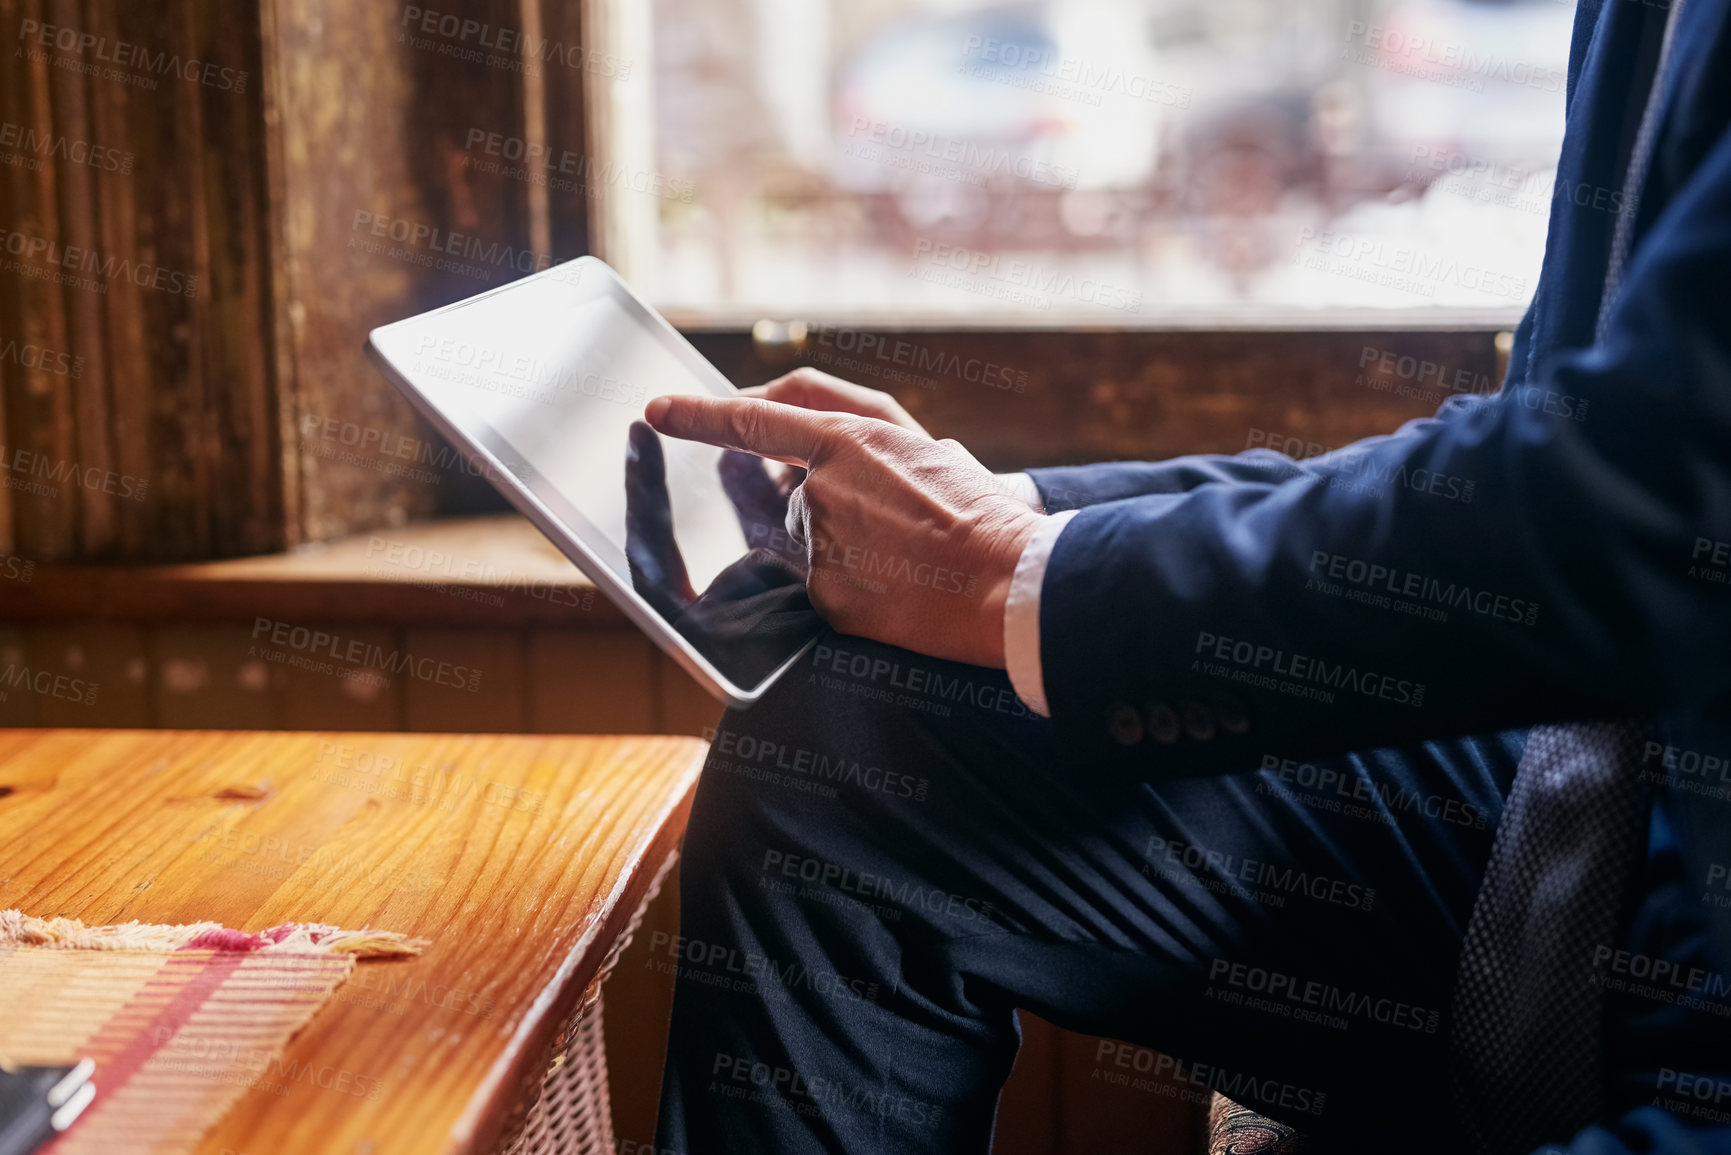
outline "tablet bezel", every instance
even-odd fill
[[[562,495],[548,485],[542,493],[531,483],[536,473],[489,424],[473,413],[445,412],[411,378],[406,367],[397,365],[380,344],[398,333],[441,333],[435,319],[498,295],[520,290],[542,278],[599,277],[606,293],[654,333],[692,372],[694,379],[718,396],[733,396],[737,389],[652,307],[643,302],[605,261],[586,255],[488,291],[372,330],[365,345],[368,356],[415,407],[474,467],[485,468],[488,480],[538,529],[664,651],[720,701],[735,708],[746,709],[810,650],[817,638],[809,639],[753,688],[739,687],[718,669],[609,566],[605,558],[620,551]]]

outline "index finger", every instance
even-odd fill
[[[752,398],[718,398],[670,395],[652,399],[646,407],[645,418],[656,430],[667,435],[751,453],[795,465],[809,465],[820,455],[832,429],[834,417],[776,402]]]

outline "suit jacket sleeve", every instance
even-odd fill
[[[1170,767],[1243,769],[1271,756],[1316,754],[1574,717],[1603,716],[1702,701],[1731,688],[1731,361],[1731,138],[1721,136],[1635,248],[1601,342],[1560,355],[1492,398],[1461,399],[1434,419],[1311,461],[1296,476],[1255,480],[1233,465],[1189,461],[1175,475],[1201,481],[1174,491],[1086,505],[1059,537],[1045,576],[1040,614],[1045,691],[1067,751],[1149,775]]]
[[[1268,450],[1255,449],[1236,455],[1195,455],[1154,462],[1114,462],[1026,470],[1039,490],[1046,510],[1052,513],[1150,494],[1180,493],[1211,482],[1265,482],[1285,480],[1305,474],[1308,464]]]

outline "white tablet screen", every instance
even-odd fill
[[[783,533],[777,484],[761,461],[701,444],[659,437],[640,422],[648,400],[669,393],[715,395],[719,376],[698,354],[621,290],[604,268],[567,265],[499,292],[381,331],[374,342],[428,400],[495,452],[513,475],[581,536],[585,543],[737,686],[753,687],[815,634],[819,625],[803,595],[803,561]]]

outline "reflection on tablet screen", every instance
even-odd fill
[[[763,460],[692,442],[661,438],[640,420],[647,401],[663,394],[713,394],[698,374],[708,368],[693,350],[670,337],[630,299],[614,297],[608,277],[548,275],[437,315],[437,325],[415,337],[401,370],[445,413],[467,412],[466,426],[484,426],[482,440],[544,505],[576,530],[607,564],[739,688],[752,688],[786,661],[822,627],[804,594],[804,551],[793,548],[783,526],[788,478],[773,477]]]

